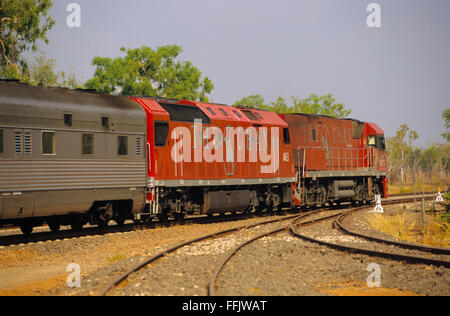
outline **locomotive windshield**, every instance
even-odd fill
[[[385,137],[380,135],[374,136],[370,135],[372,136],[368,136],[368,145],[374,147],[375,147],[380,150],[385,151]]]
[[[382,136],[377,136],[377,148],[383,151],[386,149],[385,140],[386,139]]]

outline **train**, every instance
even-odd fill
[[[143,222],[173,218],[181,219],[187,215],[203,214],[212,215],[217,214],[307,207],[346,202],[357,204],[370,202],[376,194],[387,198],[388,181],[384,132],[377,124],[351,119],[340,119],[319,115],[295,114],[281,114],[249,107],[154,97],[108,95],[92,91],[27,85],[13,80],[0,80],[0,225],[18,225],[24,234],[29,235],[35,226],[47,223],[52,232],[59,232],[61,225],[70,225],[73,230],[79,230],[87,223],[104,227],[112,220],[121,225],[128,219]]]

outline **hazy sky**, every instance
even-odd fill
[[[67,71],[72,67],[79,78],[85,80],[93,76],[94,68],[91,63],[94,56],[113,57],[121,55],[120,47],[135,48],[146,45],[153,48],[169,44],[179,44],[184,51],[179,60],[189,60],[214,82],[215,88],[211,96],[215,102],[231,104],[245,96],[261,93],[269,103],[281,96],[289,101],[292,96],[308,97],[311,93],[322,94],[331,93],[353,111],[351,117],[376,123],[385,130],[387,136],[392,136],[403,122],[419,133],[419,146],[444,141],[440,134],[445,130],[441,114],[450,104],[450,0],[381,0],[375,1],[349,0],[176,0],[55,0],[50,14],[57,22],[49,34],[49,45],[40,44],[40,49],[57,61],[58,69]],[[67,4],[77,2],[81,8],[81,28],[69,28],[66,23]],[[368,28],[366,21],[370,13],[365,10],[370,2],[377,2],[381,8],[381,28]]]

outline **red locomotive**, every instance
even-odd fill
[[[223,105],[185,101],[132,98],[145,109],[147,118],[149,162],[148,171],[149,182],[148,203],[143,215],[164,217],[171,216],[178,217],[193,213],[208,214],[290,206],[292,201],[291,183],[295,180],[292,159],[292,148],[290,144],[288,126],[282,118],[274,113],[261,110],[236,108]]]
[[[366,123],[351,119],[339,119],[317,115],[293,114],[284,114],[280,116],[288,123],[293,147],[294,162],[296,173],[294,196],[295,205],[305,205],[323,204],[331,202],[351,201],[356,204],[371,200],[374,195],[380,194],[387,198],[387,169],[384,132],[374,123]]]
[[[378,193],[387,198],[387,179],[386,156],[383,131],[375,124],[349,119],[339,119],[317,115],[291,114],[278,114],[258,109],[185,101],[148,98],[131,98],[145,109],[147,118],[149,161],[147,206],[141,215],[149,217],[182,216],[195,213],[208,214],[263,209],[279,209],[286,207],[322,204],[347,201],[357,204],[369,201]]]

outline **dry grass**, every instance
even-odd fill
[[[450,247],[450,231],[447,226],[439,221],[438,218],[430,215],[426,215],[425,223],[425,227],[422,227],[420,214],[414,214],[406,212],[402,212],[393,215],[385,214],[369,214],[367,218],[367,222],[372,228],[394,237],[397,239],[409,242],[423,244],[428,246],[441,247]]]
[[[388,189],[389,194],[400,194],[411,193],[411,195],[414,191],[414,185],[412,184],[398,184],[400,185],[389,184]],[[434,189],[435,193],[438,189],[442,190],[440,191],[445,190],[446,186],[444,186],[441,188],[439,188],[430,184],[425,184],[424,186],[420,185],[416,185],[416,193],[421,193],[422,191],[429,192],[433,191]]]
[[[115,263],[127,257],[123,254],[117,254],[115,255],[107,258],[107,260],[111,263]]]

